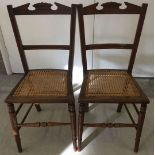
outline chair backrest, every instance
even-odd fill
[[[67,50],[69,51],[69,55],[68,68],[70,74],[72,75],[73,64],[74,52],[75,31],[76,13],[76,7],[77,6],[73,5],[70,7],[57,3],[54,4],[58,7],[57,8],[56,10],[52,10],[51,8],[52,4],[46,3],[38,3],[33,5],[34,8],[35,6],[35,10],[29,10],[28,8],[30,5],[30,3],[28,3],[14,8],[13,9],[12,5],[8,5],[7,7],[8,9],[9,15],[13,29],[15,37],[19,52],[22,63],[25,72],[26,74],[29,70],[28,64],[27,61],[25,54],[25,50],[38,50],[42,49],[61,50]],[[67,36],[70,36],[70,44],[68,45],[23,45],[18,26],[15,15],[16,16],[18,15],[69,15],[71,16],[70,29],[70,34]]]
[[[130,49],[132,50],[128,66],[128,73],[132,74],[132,71],[136,55],[139,42],[141,34],[144,21],[147,8],[148,4],[143,3],[142,6],[139,6],[125,2],[126,8],[122,9],[120,8],[122,4],[114,2],[109,2],[107,3],[100,4],[103,8],[100,10],[97,9],[98,3],[84,7],[80,4],[78,7],[79,22],[80,34],[81,46],[82,58],[83,68],[84,76],[87,70],[87,63],[86,52],[87,50],[100,49]],[[114,43],[96,44],[92,44],[86,45],[85,37],[84,20],[84,15],[95,15],[98,14],[137,14],[139,15],[139,19],[135,36],[133,44],[122,44]]]

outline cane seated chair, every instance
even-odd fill
[[[20,81],[7,97],[5,101],[7,103],[11,122],[13,133],[19,152],[22,152],[22,148],[21,143],[19,131],[21,127],[47,127],[67,125],[71,126],[73,146],[76,151],[76,123],[75,104],[72,85],[72,73],[73,65],[74,49],[75,31],[76,13],[76,9],[74,5],[70,7],[57,3],[55,3],[58,9],[54,10],[51,8],[52,4],[46,3],[40,3],[34,4],[35,10],[28,10],[30,3],[20,6],[14,8],[10,5],[7,6],[16,41],[22,63],[25,73],[23,77]],[[18,15],[66,15],[71,17],[70,26],[70,41],[70,45],[23,45],[18,28],[16,17],[14,17]],[[64,50],[69,50],[68,70],[52,69],[43,69],[31,70],[28,65],[24,50],[41,50],[39,49]],[[40,104],[44,103],[61,103],[68,104],[68,110],[70,114],[70,122],[42,122],[26,123],[25,121],[34,104],[37,110],[37,111],[41,111]],[[21,122],[17,122],[17,116],[19,112],[24,104],[31,104],[24,116]],[[16,110],[14,104],[20,104]]]
[[[99,10],[97,9],[98,3],[88,6],[84,7],[81,5],[78,6],[79,22],[81,45],[82,58],[84,79],[82,85],[79,97],[78,135],[78,150],[81,151],[82,139],[83,127],[132,127],[136,128],[136,138],[134,151],[138,152],[141,134],[147,105],[149,103],[149,99],[147,97],[143,92],[137,83],[132,75],[132,70],[134,63],[141,34],[142,29],[147,8],[147,4],[143,4],[140,6],[135,5],[125,2],[126,8],[122,9],[119,7],[123,4],[112,2],[100,4],[104,7]],[[86,44],[85,37],[84,20],[84,16],[92,15],[96,15],[99,14],[101,15],[106,14],[139,14],[139,19],[135,37],[133,44],[103,43],[105,44]],[[96,49],[130,49],[132,50],[129,63],[127,70],[109,69],[97,69],[87,70],[87,61],[86,54],[87,50],[93,50]],[[117,103],[118,105],[117,112],[121,112],[122,106],[124,106],[127,111],[132,122],[132,124],[130,123],[84,123],[84,114],[89,110],[88,103],[109,103],[107,104]],[[136,123],[127,106],[127,104],[132,104],[138,115],[138,122]],[[141,104],[140,111],[135,104]]]

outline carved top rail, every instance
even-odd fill
[[[140,14],[143,8],[143,6],[147,6],[147,4],[143,3],[142,6],[135,5],[127,2],[124,2],[124,5],[120,3],[114,2],[109,2],[101,4],[102,9],[101,7],[101,9],[97,9],[97,8],[99,4],[100,3],[96,3],[92,5],[87,6],[83,8],[82,12],[84,15],[99,14]]]
[[[41,2],[43,3],[38,3],[33,5],[33,8],[35,8],[30,10],[29,7],[30,7],[30,3],[24,4],[24,5],[13,8],[13,13],[16,15],[39,15],[54,14],[61,14],[63,15],[67,14],[71,14],[71,7],[66,6],[59,3],[55,3],[57,2],[53,3],[56,5],[57,9],[53,9],[53,4],[47,3]]]

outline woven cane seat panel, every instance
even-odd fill
[[[14,93],[13,96],[20,97],[24,96],[28,97],[45,96],[67,96],[67,72],[65,71],[30,71],[25,77],[18,87],[17,88]]]
[[[140,96],[140,94],[134,83],[132,79],[133,78],[129,76],[127,72],[123,71],[112,71],[106,70],[108,71],[89,71],[88,73],[87,82],[86,80],[85,96],[90,97],[100,96],[104,96],[108,97],[113,96],[119,97],[124,96]]]

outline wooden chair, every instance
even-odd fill
[[[134,127],[136,130],[136,136],[134,152],[138,152],[141,134],[145,116],[146,109],[149,102],[149,100],[138,85],[132,75],[132,71],[135,59],[140,38],[145,16],[147,8],[147,4],[143,4],[140,6],[135,5],[125,2],[126,8],[122,9],[120,8],[121,4],[113,2],[102,3],[103,8],[100,10],[97,9],[98,3],[88,6],[84,7],[81,5],[78,6],[79,23],[80,31],[81,46],[83,69],[84,78],[79,98],[79,105],[78,128],[78,150],[81,150],[83,127],[110,127],[108,128],[115,127],[115,128],[122,127]],[[133,44],[103,43],[105,44],[85,44],[84,16],[85,15],[93,15],[95,14],[139,14],[139,19],[136,33],[135,38]],[[132,50],[129,63],[127,70],[102,69],[98,70],[97,69],[89,70],[87,68],[86,50],[92,50],[96,49],[130,49]],[[133,123],[84,123],[84,115],[88,110],[88,103],[110,103],[108,104],[117,103],[118,105],[117,112],[121,112],[122,106],[124,106],[132,122]],[[132,104],[138,115],[138,122],[136,123],[127,106],[128,104]],[[137,104],[141,104],[140,111],[137,106]]]
[[[72,85],[72,73],[73,65],[74,49],[75,33],[76,11],[76,7],[73,5],[70,7],[57,3],[55,3],[58,9],[54,10],[51,9],[52,4],[46,3],[42,3],[34,4],[35,10],[29,10],[28,8],[31,3],[27,3],[27,4],[14,8],[10,5],[7,6],[10,18],[14,33],[20,56],[25,73],[24,76],[14,89],[11,92],[5,101],[7,104],[11,123],[13,132],[18,149],[19,152],[22,152],[22,148],[21,143],[19,131],[21,127],[49,127],[67,125],[71,126],[73,146],[75,151],[77,147],[76,144],[76,121],[75,104]],[[71,16],[70,33],[70,45],[23,45],[18,28],[16,18],[19,15],[66,15]],[[28,65],[24,50],[40,50],[40,49],[63,50],[68,50],[69,52],[68,70],[49,69],[47,70],[43,69],[37,70],[30,70]],[[43,122],[25,123],[25,121],[34,104],[38,112],[42,110],[39,104],[43,104],[48,102],[49,104],[56,103],[61,103],[68,104],[68,110],[70,114],[70,118],[71,122],[67,123],[68,122]],[[30,104],[29,108],[26,112],[21,122],[19,124],[16,117],[24,104]],[[14,104],[19,104],[18,108],[15,110]]]

